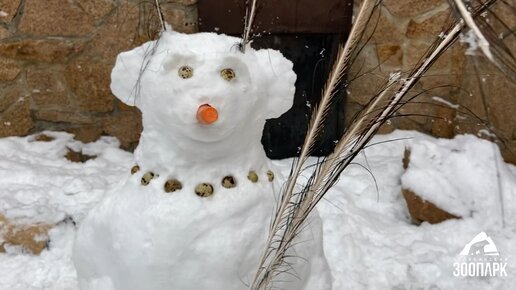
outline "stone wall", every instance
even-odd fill
[[[116,55],[154,37],[159,28],[151,1],[125,0],[0,0],[0,89],[0,136],[23,135],[46,129],[66,130],[75,133],[80,140],[91,141],[104,134],[119,137],[124,148],[131,149],[137,142],[141,129],[139,110],[125,106],[114,98],[109,89],[109,77]],[[466,45],[458,43],[449,49],[417,85],[414,92],[421,94],[401,111],[406,117],[394,118],[380,130],[388,133],[395,128],[420,130],[440,137],[451,137],[459,133],[482,134],[484,127],[473,115],[488,121],[492,129],[505,141],[504,154],[507,160],[515,162],[516,158],[510,149],[516,149],[516,88],[502,77],[481,55],[469,56],[465,54]],[[372,36],[355,63],[349,76],[352,80],[346,109],[348,118],[362,108],[391,73],[397,71],[408,72],[418,61],[452,17],[446,0],[384,0],[383,6],[372,20],[371,30]],[[165,19],[177,30],[188,33],[197,31],[197,0],[162,0]],[[499,9],[500,16],[515,28],[516,18],[509,9]],[[468,114],[458,114],[456,109],[435,100],[436,96],[447,102],[464,106],[458,109]],[[514,36],[508,41],[512,48],[516,48]]]
[[[0,137],[15,135],[23,135],[47,129],[66,130],[77,134],[77,138],[85,142],[94,140],[104,134],[118,137],[124,148],[131,149],[138,140],[141,129],[141,119],[138,110],[124,105],[113,97],[109,87],[111,70],[117,54],[122,51],[127,50],[155,36],[158,26],[151,1],[84,0],[0,0]],[[174,0],[164,4],[165,19],[177,30],[183,32],[195,32],[197,28],[197,15],[196,0]]]
[[[448,138],[461,133],[475,134],[489,139],[493,139],[487,128],[496,134],[501,140],[500,144],[506,160],[515,163],[516,156],[512,151],[516,152],[516,86],[510,82],[478,52],[466,53],[468,44],[457,42],[439,59],[420,81],[413,90],[412,96],[419,95],[399,113],[407,116],[392,118],[379,132],[390,132],[396,128],[418,130],[435,136]],[[349,88],[346,116],[351,117],[362,108],[393,72],[401,72],[405,76],[423,56],[426,51],[439,36],[440,32],[451,24],[453,17],[447,0],[384,0],[382,6],[372,20],[371,31],[372,37],[359,56],[352,68],[349,78],[353,80]],[[516,18],[514,12],[499,4],[494,11],[511,27],[516,27]],[[515,53],[516,49],[516,37],[512,36],[503,40]],[[487,13],[486,20],[495,25],[496,19]],[[511,5],[516,5],[516,0],[510,0]],[[355,7],[358,8],[359,1],[355,1]],[[500,32],[504,29],[498,25]]]

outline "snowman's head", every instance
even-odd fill
[[[112,73],[111,89],[116,96],[126,104],[137,106],[142,112],[145,131],[151,130],[161,134],[203,142],[216,142],[225,138],[244,138],[251,130],[260,135],[266,119],[278,117],[292,106],[296,76],[292,69],[292,63],[275,50],[255,50],[248,47],[244,53],[240,52],[237,46],[241,39],[212,33],[202,33],[189,35],[172,32],[165,32],[158,41],[149,42],[132,50],[119,55]]]

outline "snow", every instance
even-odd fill
[[[7,15],[9,14],[4,11],[0,10],[0,17],[4,17],[9,16]]]
[[[366,149],[355,162],[370,169],[374,177],[358,164],[346,170],[338,183],[328,194],[318,208],[323,221],[325,251],[334,280],[333,290],[350,289],[509,289],[516,281],[516,220],[513,216],[516,212],[515,192],[516,170],[514,166],[501,162],[496,167],[491,158],[499,158],[499,152],[493,144],[472,136],[459,136],[451,140],[433,138],[416,132],[398,131],[391,134],[374,137],[370,144],[377,144]],[[57,221],[57,217],[72,216],[80,226],[81,220],[106,192],[126,176],[131,165],[132,155],[117,148],[117,142],[106,137],[94,143],[86,144],[74,141],[68,133],[45,132],[57,138],[50,143],[34,141],[35,136],[0,138],[1,212],[11,217],[20,217],[28,221]],[[77,228],[70,223],[60,223],[50,232],[51,244],[39,257],[14,251],[0,255],[0,289],[22,290],[29,289],[78,290],[75,270],[71,261],[72,244]],[[402,178],[411,180],[403,170],[401,160],[405,146],[412,149],[411,170],[428,170],[440,160],[445,162],[449,159],[462,163],[460,170],[440,166],[432,178],[447,181],[453,179],[457,195],[468,198],[469,204],[458,203],[462,210],[470,206],[474,211],[459,220],[451,220],[435,225],[424,223],[420,226],[412,225],[401,192]],[[486,232],[495,244],[501,256],[508,257],[508,277],[473,278],[453,277],[453,265],[463,248],[481,232]],[[83,163],[72,163],[63,158],[67,147],[80,148],[99,157]],[[501,224],[498,190],[486,187],[497,184],[496,169],[507,190],[503,191],[506,219],[505,229]],[[65,190],[56,191],[71,179],[83,179],[85,176],[89,182],[78,183],[73,186],[77,194],[67,195]],[[440,206],[446,207],[448,199],[439,200],[445,192],[437,191],[430,197]],[[272,162],[286,173],[290,167],[291,159]],[[27,215],[12,214],[19,205]],[[418,181],[422,184],[432,184],[427,175]],[[28,201],[27,192],[39,198]],[[467,172],[473,175],[467,179]],[[424,162],[432,162],[427,167]],[[99,191],[91,191],[92,186]],[[29,213],[39,213],[33,217]],[[427,147],[430,153],[424,153]]]

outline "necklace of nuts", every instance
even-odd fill
[[[194,190],[197,196],[204,197],[208,197],[214,194],[214,189],[212,184],[208,183],[201,183],[196,186]],[[168,193],[178,191],[182,189],[182,183],[178,180],[174,178],[167,180],[164,185],[164,191]],[[230,175],[226,175],[221,180],[221,185],[225,188],[234,188],[237,186],[237,182],[234,176]],[[150,183],[157,175],[150,171],[144,173],[141,179],[141,183],[144,187],[150,184]],[[259,182],[259,177],[256,171],[249,171],[247,178],[250,182],[255,183]],[[274,174],[270,169],[266,173],[268,181],[271,182],[274,180]],[[131,168],[131,174],[133,175],[139,171],[140,167],[136,165]]]

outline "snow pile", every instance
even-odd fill
[[[63,132],[42,132],[46,135],[55,139],[47,142],[36,140],[36,135],[22,138],[13,137],[5,138],[0,143],[0,212],[10,219],[25,223],[42,223],[55,224],[69,217],[78,220],[82,219],[87,211],[100,199],[107,189],[120,180],[121,173],[130,166],[132,155],[118,149],[119,141],[112,137],[102,137],[97,142],[86,144],[74,140],[73,135]],[[64,158],[69,149],[98,157],[83,163],[75,163]]]
[[[515,185],[516,170],[514,166],[502,163],[495,167],[491,158],[499,158],[498,150],[493,152],[491,143],[471,136],[459,136],[452,140],[435,139],[415,132],[398,131],[391,134],[375,137],[365,152],[356,159],[357,165],[349,168],[318,208],[323,220],[325,252],[329,262],[334,281],[334,290],[359,289],[510,289],[516,282],[516,201]],[[75,188],[82,193],[65,197],[40,188],[51,188],[46,178],[32,179],[51,171],[47,176],[58,182],[74,174],[81,177],[87,168],[91,177],[110,187],[128,173],[130,156],[104,139],[96,143],[83,145],[70,139],[68,134],[46,132],[57,137],[52,146],[42,142],[32,142],[34,137],[0,139],[2,178],[8,175],[17,180],[17,188],[30,187],[35,190],[32,195],[39,197],[39,203],[23,204],[24,197],[9,184],[1,183],[3,192],[10,190],[9,196],[2,195],[0,204],[23,205],[27,212],[37,212],[37,208],[63,208],[62,216],[75,213],[75,217],[84,216],[96,201],[84,194],[91,189],[85,182]],[[13,253],[0,254],[0,289],[21,290],[77,290],[76,273],[71,261],[71,246],[76,229],[69,223],[62,223],[50,232],[51,246],[39,256]],[[470,204],[475,210],[461,220],[451,220],[434,225],[424,223],[420,226],[412,225],[401,192],[401,178],[404,174],[401,161],[405,147],[411,147],[413,151],[411,159],[412,169],[431,170],[423,165],[430,160],[455,160],[463,165],[460,169],[450,170],[445,167],[417,178],[407,177],[411,182],[434,186],[430,180],[454,180],[454,187],[447,187],[466,197],[473,191]],[[508,258],[508,277],[464,278],[453,276],[453,264],[465,246],[481,232],[486,232],[495,244],[501,256]],[[98,158],[82,164],[71,163],[61,157],[66,145],[71,143],[88,148],[97,147]],[[499,168],[500,184],[505,184],[504,197],[506,227],[502,228],[496,187],[488,189],[482,195],[468,184],[477,184],[483,190],[483,184],[493,185],[497,183],[494,168]],[[290,168],[291,159],[273,162],[287,173]],[[429,199],[447,193],[442,191],[436,191]],[[63,199],[74,198],[77,202],[63,203]],[[376,180],[365,170],[361,166],[369,167]],[[450,199],[443,199],[439,206],[446,206]],[[485,176],[476,175],[478,170],[485,170]],[[423,148],[429,148],[431,154],[425,155]],[[11,169],[8,174],[5,170],[8,163]],[[57,211],[47,217],[58,216]],[[463,172],[472,174],[469,179]],[[385,143],[380,143],[388,140],[398,140]]]
[[[470,135],[457,136],[453,143],[446,140],[422,140],[411,144],[411,161],[408,169],[402,178],[402,185],[416,193],[424,199],[432,202],[450,213],[464,217],[469,217],[473,215],[492,216],[498,214],[500,220],[504,205],[515,203],[516,180],[503,177],[510,176],[511,166],[505,164],[496,145],[487,141],[482,141]],[[515,220],[514,213],[508,212],[507,220]]]

